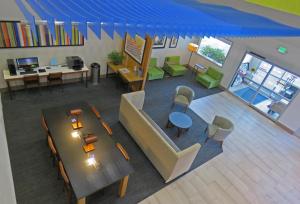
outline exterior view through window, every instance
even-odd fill
[[[199,46],[198,53],[200,55],[211,61],[221,67],[222,67],[224,63],[231,46],[231,43],[227,42],[224,41],[226,40],[222,40],[211,37],[203,37],[201,41]]]
[[[253,107],[257,109],[265,114],[273,120],[277,120],[297,94],[300,87],[300,77],[293,74],[271,63],[259,58],[249,53],[245,55],[245,56],[237,72],[229,90],[236,95]]]

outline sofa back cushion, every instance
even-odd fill
[[[210,67],[209,67],[207,71],[207,73],[208,75],[216,80],[221,80],[223,76],[223,73],[219,72],[217,69]]]
[[[175,65],[178,64],[176,65],[180,64],[180,56],[169,56],[165,58],[165,62],[169,63],[167,64],[173,64]]]
[[[162,138],[163,139],[177,152],[181,151],[180,150],[174,142],[170,139],[168,135],[166,135],[164,131],[158,126],[146,112],[142,110],[139,111],[142,113],[142,114],[150,123],[160,134],[160,135]]]
[[[149,65],[149,67],[156,67],[157,65],[157,58],[151,58]]]

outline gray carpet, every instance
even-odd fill
[[[62,93],[60,89],[55,88],[51,91],[45,89],[40,92],[36,91],[29,92],[25,91],[18,91],[15,95],[15,99],[11,101],[6,93],[2,98],[4,117],[10,156],[17,200],[18,204],[25,203],[67,203],[66,194],[62,191],[63,185],[62,180],[56,180],[56,169],[52,167],[48,149],[45,143],[45,136],[40,124],[40,115],[43,108],[58,106],[64,104],[83,100],[95,105],[100,111],[103,116],[112,127],[114,134],[113,138],[123,144],[127,150],[131,158],[131,162],[135,170],[130,178],[126,196],[122,199],[117,198],[118,187],[118,183],[110,186],[87,198],[87,203],[137,203],[160,189],[166,185],[162,178],[130,136],[118,121],[118,112],[120,100],[120,95],[127,90],[116,85],[117,81],[113,78],[108,79],[102,79],[98,86],[90,86],[87,90],[82,84],[74,84],[66,85]],[[175,137],[175,129],[165,129],[165,125],[169,114],[171,110],[171,105],[175,87],[180,84],[188,85],[194,89],[198,98],[220,92],[222,90],[216,89],[210,90],[203,88],[193,80],[194,79],[190,72],[186,76],[148,82],[146,88],[146,99],[144,109],[166,132],[175,143],[182,149],[191,145],[197,142],[203,144],[206,137],[204,130],[208,124],[190,110],[187,113],[193,118],[193,125],[187,133],[179,138]],[[210,140],[206,145],[203,145],[192,166],[192,170],[222,152],[220,145]],[[181,108],[175,106],[174,111]]]

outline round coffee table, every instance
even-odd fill
[[[168,118],[167,128],[169,128],[173,126],[177,127],[178,130],[177,137],[181,137],[179,136],[185,131],[189,129],[192,125],[192,121],[191,117],[186,114],[187,113],[177,112],[173,112],[169,114],[169,120]]]

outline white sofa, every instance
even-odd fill
[[[195,144],[190,147],[183,150],[180,150],[173,142],[153,120],[142,110],[145,96],[145,91],[138,91],[122,95],[120,107],[119,118],[120,121],[135,141],[140,147],[148,158],[156,168],[164,179],[166,183],[174,179],[189,170],[201,146],[199,143]]]

